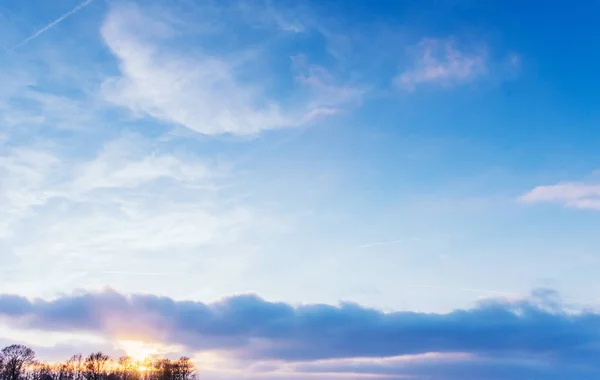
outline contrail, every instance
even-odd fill
[[[367,244],[358,246],[357,248],[360,249],[368,248],[378,246],[388,245],[400,243],[406,241],[403,239],[401,240],[397,240],[385,242],[380,242]]]
[[[117,271],[103,271],[100,273],[108,274],[129,275],[153,276],[168,276],[173,274],[171,273],[149,272],[137,272]]]
[[[17,49],[18,49],[31,41],[47,31],[61,22],[79,11],[95,0],[87,0],[77,6],[70,11],[61,16],[32,35],[21,42],[15,46],[5,51],[4,55],[11,53]]]
[[[443,290],[457,291],[479,293],[504,296],[516,296],[521,298],[525,298],[529,295],[524,293],[495,290],[483,289],[465,288],[446,286],[424,285],[409,285],[406,287],[417,288],[421,288]],[[597,306],[598,302],[597,299],[574,297],[572,296],[566,296],[560,295],[560,299],[575,301],[581,303],[591,303]]]
[[[409,285],[410,287],[417,288],[421,288],[436,289],[443,290],[462,291],[467,292],[482,293],[502,295],[523,296],[525,295],[521,293],[502,291],[484,289],[464,288],[444,286],[426,285]]]

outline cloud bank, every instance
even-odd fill
[[[30,300],[21,296],[7,294],[0,296],[0,316],[9,323],[20,328],[73,332],[91,332],[123,338],[142,337],[185,346],[197,350],[222,349],[233,350],[240,355],[264,359],[303,360],[366,357],[388,357],[436,352],[464,352],[501,355],[549,355],[557,359],[596,354],[600,348],[600,315],[590,311],[569,312],[556,293],[549,291],[537,291],[528,299],[513,301],[498,299],[482,302],[474,308],[443,314],[408,312],[387,313],[350,303],[343,303],[338,306],[312,304],[296,306],[266,301],[254,295],[238,295],[210,303],[184,301],[144,294],[123,295],[111,289],[63,296],[52,300],[37,299]]]
[[[183,347],[192,352],[222,352],[250,367],[263,362],[261,371],[268,367],[273,372],[363,374],[400,378],[409,375],[419,378],[458,379],[521,379],[539,376],[549,379],[572,377],[591,379],[600,374],[597,358],[600,353],[600,314],[590,310],[572,311],[552,290],[536,290],[529,298],[517,300],[491,299],[483,301],[473,308],[442,314],[403,311],[387,313],[350,303],[343,303],[337,306],[321,304],[294,305],[266,301],[254,295],[238,295],[210,303],[183,301],[146,294],[125,295],[109,289],[66,295],[52,300],[37,299],[31,300],[21,296],[6,294],[0,296],[0,318],[13,328],[76,333],[92,333],[113,339],[150,340]]]

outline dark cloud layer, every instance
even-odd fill
[[[240,358],[260,360],[308,361],[360,357],[388,357],[429,353],[469,353],[479,358],[494,358],[494,365],[507,362],[505,370],[515,367],[514,360],[531,360],[535,365],[518,367],[542,375],[556,367],[576,366],[580,372],[597,371],[600,359],[600,315],[592,311],[568,312],[555,292],[538,291],[526,300],[510,301],[499,299],[482,302],[472,309],[458,310],[446,314],[403,312],[387,313],[349,303],[334,306],[317,304],[294,307],[288,304],[268,302],[254,295],[233,296],[214,303],[183,301],[143,294],[123,295],[111,290],[99,292],[68,295],[52,300],[31,300],[15,295],[0,295],[0,317],[13,326],[54,331],[87,331],[110,336],[129,337],[142,336],[182,345],[190,350],[223,349]],[[389,368],[378,366],[379,371],[395,373],[397,367]],[[345,372],[338,365],[336,371]]]
[[[384,376],[389,379],[428,379],[451,380],[561,380],[569,379],[586,380],[600,379],[600,365],[596,359],[589,358],[587,363],[563,361],[545,360],[528,358],[499,356],[498,357],[478,356],[466,359],[462,358],[450,359],[438,358],[391,361],[383,363],[339,363],[333,362],[301,363],[292,367],[295,372],[317,374],[323,373],[352,374],[368,374],[374,378]]]

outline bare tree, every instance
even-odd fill
[[[182,357],[177,360],[172,362],[172,368],[173,366],[172,375],[172,380],[190,380],[194,378],[194,374],[195,370],[194,366],[189,357]]]
[[[53,371],[53,367],[47,364],[35,361],[29,366],[29,370],[27,372],[27,380],[54,380]]]
[[[64,380],[84,380],[84,360],[82,354],[72,355],[72,357],[66,361],[66,371],[65,376],[71,376],[67,379],[61,379]]]
[[[117,372],[118,375],[121,380],[139,380],[140,378],[139,365],[131,357],[127,356],[123,356],[118,359],[118,363]]]
[[[148,380],[190,380],[195,379],[195,368],[189,357],[182,357],[177,360],[172,360],[165,358],[156,360],[152,362],[152,368],[147,377]]]
[[[0,380],[196,380],[195,367],[191,360],[187,357],[182,357],[176,360],[154,356],[149,356],[143,361],[137,361],[128,356],[122,357],[115,363],[106,355],[101,352],[92,353],[84,359],[81,355],[75,355],[63,363],[48,364],[36,361],[34,351],[22,345],[13,345],[0,350]]]
[[[3,380],[21,380],[24,376],[27,367],[33,363],[35,358],[35,352],[31,349],[22,345],[12,345],[7,347],[6,347],[0,352],[1,362],[3,363],[1,376]]]
[[[85,360],[84,367],[84,375],[87,380],[101,380],[105,379],[108,374],[107,369],[110,358],[106,355],[100,352],[90,354]]]
[[[66,363],[62,363],[58,364],[58,366],[56,370],[57,374],[56,379],[59,380],[74,380],[74,374],[67,361]]]
[[[171,360],[167,358],[161,358],[163,359],[158,359],[154,361],[152,374],[153,380],[173,380],[173,366]]]

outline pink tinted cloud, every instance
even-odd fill
[[[589,184],[573,182],[559,183],[555,185],[539,186],[518,198],[519,200],[530,203],[537,202],[549,202],[560,203],[570,208],[587,209],[596,210],[600,211],[600,185],[596,184]]]
[[[395,84],[405,89],[412,90],[419,84],[430,83],[446,86],[450,86],[468,81],[476,77],[484,75],[487,71],[487,64],[485,55],[482,52],[462,50],[453,40],[423,39],[417,46],[415,50],[415,62],[413,66],[407,70],[399,74],[394,80]]]

